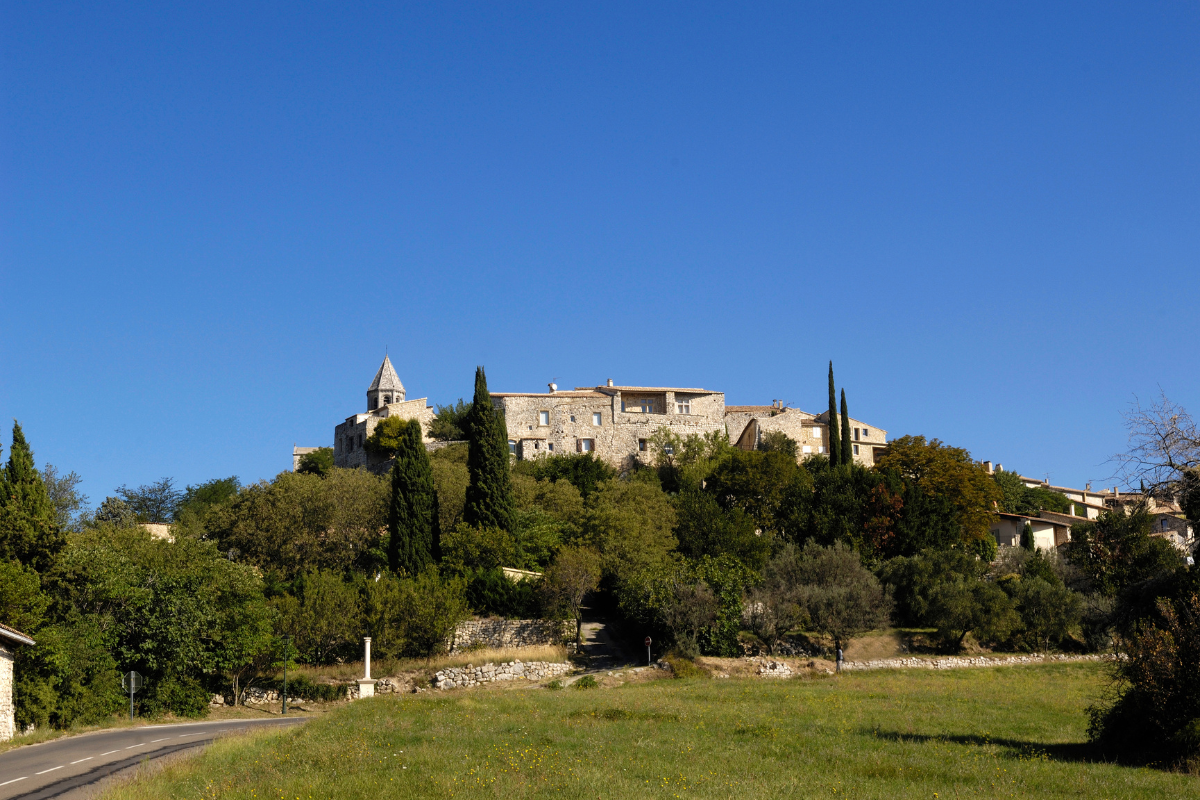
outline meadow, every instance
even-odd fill
[[[176,798],[514,798],[764,798],[787,797],[921,798],[977,797],[1148,798],[1200,796],[1197,777],[1093,761],[1085,741],[1086,708],[1105,690],[1104,667],[1090,663],[945,671],[884,671],[782,680],[689,678],[628,681],[605,677],[602,688],[557,690],[528,686],[493,686],[472,690],[385,697],[350,704],[294,730],[221,740],[198,756],[110,789],[105,800]]]

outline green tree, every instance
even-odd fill
[[[431,464],[423,443],[420,422],[410,419],[405,425],[395,449],[395,460],[391,472],[391,489],[388,517],[389,540],[388,563],[395,573],[416,576],[441,557],[440,524],[437,505],[438,501]]]
[[[297,582],[295,595],[284,595],[274,599],[273,603],[279,612],[282,632],[292,637],[301,659],[313,664],[331,664],[340,658],[353,657],[362,625],[359,592],[339,574],[328,570],[318,570],[303,574]]]
[[[477,367],[475,381],[475,393],[468,421],[469,447],[467,464],[470,478],[464,504],[464,521],[470,526],[479,528],[490,527],[511,531],[513,527],[513,501],[511,487],[507,434],[504,417],[493,407],[483,367]]]
[[[829,437],[828,450],[829,456],[828,461],[831,466],[837,466],[841,460],[842,449],[836,402],[837,401],[832,363],[830,360],[829,364],[828,387],[828,429]]]
[[[429,433],[430,438],[442,441],[460,441],[467,440],[468,420],[473,404],[465,404],[460,397],[456,404],[436,406],[436,415],[430,426]]]
[[[709,492],[685,491],[676,496],[677,524],[675,529],[679,552],[692,560],[707,556],[730,555],[752,569],[760,569],[770,556],[774,537],[757,528],[754,520],[737,506],[726,511]]]
[[[961,580],[948,580],[935,585],[930,594],[928,609],[924,615],[924,623],[937,628],[942,641],[957,650],[961,649],[966,636],[973,632],[980,641],[1002,641],[1022,623],[1008,596],[997,585],[981,580],[968,578]]]
[[[188,513],[200,515],[215,506],[227,503],[236,497],[241,487],[240,479],[236,476],[214,479],[195,485],[188,485],[185,489],[179,507],[178,514]]]
[[[798,458],[800,451],[798,443],[782,431],[769,431],[760,435],[757,450],[765,452],[781,452],[794,459]]]
[[[180,503],[185,494],[177,489],[172,478],[165,477],[156,482],[131,489],[123,485],[115,489],[116,493],[129,507],[135,514],[140,522],[160,524],[173,522]]]
[[[47,492],[56,510],[56,522],[62,531],[79,531],[82,527],[83,522],[89,503],[89,497],[81,493],[78,488],[83,478],[73,471],[63,475],[51,464],[46,464],[41,473]]]
[[[839,461],[842,464],[849,464],[854,463],[853,454],[853,444],[851,439],[850,418],[848,414],[846,397],[844,387],[841,391],[841,430],[840,435],[841,455]]]
[[[981,465],[974,461],[966,450],[948,446],[936,439],[928,441],[922,436],[904,436],[890,442],[884,455],[876,462],[875,469],[880,472],[894,471],[908,487],[915,487],[921,495],[919,499],[938,511],[936,516],[945,522],[946,530],[957,528],[960,543],[969,544],[990,535],[990,527],[994,517],[994,507],[1003,497],[1002,492]],[[906,509],[909,504],[906,491]]]
[[[462,578],[442,576],[436,568],[430,567],[414,579],[401,582],[402,590],[397,609],[398,618],[402,620],[401,632],[404,642],[404,656],[429,658],[445,652],[458,624],[469,616],[466,594],[466,582]]]
[[[379,422],[364,443],[364,449],[373,454],[386,459],[393,458],[402,446],[411,420],[396,416],[389,416]]]
[[[1082,597],[1059,583],[1051,583],[1040,577],[1024,578],[1017,583],[1014,597],[1024,630],[1024,637],[1030,647],[1045,652],[1057,645],[1080,620],[1082,605]]]
[[[0,560],[14,560],[43,574],[49,570],[65,543],[65,536],[58,522],[58,512],[48,493],[41,476],[35,468],[33,454],[18,423],[14,422],[12,432],[12,444],[7,465],[0,473]]]
[[[837,648],[854,636],[886,624],[891,610],[891,597],[873,574],[863,566],[857,553],[841,542],[825,548],[809,541],[801,550],[792,549],[790,557],[795,561],[793,569],[797,604],[806,611],[812,629],[832,637]]]
[[[804,468],[797,465],[794,459],[782,451],[763,452],[734,450],[719,459],[715,467],[704,481],[704,491],[714,498],[724,508],[741,510],[752,519],[755,525],[764,535],[773,536],[782,532],[790,495],[798,481],[803,483],[808,477]]]
[[[560,550],[554,561],[547,570],[545,576],[545,585],[550,607],[558,608],[567,613],[576,623],[576,644],[582,646],[582,613],[584,598],[598,588],[601,575],[601,564],[599,555],[595,550],[584,547],[568,547]]]
[[[592,453],[549,455],[517,463],[517,469],[530,475],[539,481],[550,481],[565,480],[577,488],[584,499],[597,489],[600,484],[617,476],[617,471]]]
[[[1066,558],[1085,578],[1082,588],[1112,596],[1138,583],[1173,572],[1183,566],[1183,558],[1170,542],[1150,535],[1153,521],[1144,504],[1138,504],[1128,515],[1121,511],[1104,511],[1096,521],[1073,526],[1070,540],[1064,547]]]
[[[328,447],[322,447],[303,455],[295,472],[303,474],[309,474],[322,477],[328,474],[334,467],[334,458],[333,449]]]

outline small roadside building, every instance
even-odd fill
[[[34,639],[0,622],[0,741],[9,741],[16,733],[14,698],[13,700],[15,650],[18,645],[35,645]]]

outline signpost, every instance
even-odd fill
[[[651,662],[651,649],[652,640],[650,636],[646,636],[644,642],[647,649],[647,660],[648,666]]]
[[[128,691],[130,699],[130,716],[131,722],[134,718],[134,694],[142,688],[143,681],[142,677],[137,671],[132,671],[122,675],[122,686],[124,690]]]
[[[284,646],[283,680],[282,703],[281,715],[286,715],[287,709],[287,666],[290,655],[290,647],[292,638],[289,634],[282,637]]]

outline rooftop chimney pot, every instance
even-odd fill
[[[614,384],[613,379],[609,378],[608,380],[607,378],[607,386],[610,387],[614,386]]]
[[[548,384],[548,385],[550,393],[555,393],[557,390],[557,385],[552,382]]]

